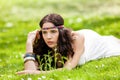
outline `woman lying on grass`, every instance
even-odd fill
[[[39,26],[40,24],[41,29],[29,33],[26,45],[26,53],[24,57],[24,70],[22,71],[17,72],[17,74],[37,74],[51,72],[55,67],[57,70],[61,70],[63,68],[70,70],[74,68],[78,65],[82,65],[91,60],[95,60],[101,58],[109,57],[112,56],[116,56],[120,55],[120,40],[117,38],[113,36],[102,36],[95,32],[91,30],[86,29],[75,31],[70,30],[64,27],[64,21],[62,17],[60,15],[56,14],[48,14],[41,20]]]

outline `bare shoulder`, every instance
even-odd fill
[[[78,32],[80,31],[75,31],[71,33],[73,34],[72,35],[74,42],[73,40],[73,45],[74,51],[77,51],[83,48],[84,46],[84,35],[80,33]]]
[[[82,34],[78,31],[72,31],[72,36],[73,40],[76,40],[74,41],[79,40],[84,40],[84,35]]]

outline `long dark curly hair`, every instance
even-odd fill
[[[59,34],[57,45],[57,53],[60,53],[60,57],[59,55],[58,57],[60,60],[61,56],[69,57],[67,56],[69,55],[73,56],[74,52],[72,46],[73,41],[71,33],[71,30],[67,28],[60,28],[59,30],[58,28]],[[35,43],[33,47],[33,52],[38,55],[42,58],[44,54],[48,54],[48,51],[51,51],[52,52],[51,56],[52,55],[54,54],[54,50],[48,47],[44,40],[42,35],[42,31],[39,32],[40,36],[40,40],[39,38],[36,42],[35,40]],[[39,25],[42,29],[43,24],[47,22],[51,22],[52,23],[56,26],[59,26],[64,25],[64,21],[62,17],[60,15],[56,14],[52,13],[54,14],[49,14],[42,18],[39,24]],[[58,62],[57,67],[63,67],[63,65],[60,65]],[[66,61],[65,59],[64,63]]]

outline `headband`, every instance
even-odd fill
[[[54,29],[55,28],[61,29],[65,27],[62,25],[61,26],[57,26],[45,28],[42,28],[42,30]]]

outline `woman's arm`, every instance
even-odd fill
[[[65,63],[64,67],[70,70],[76,67],[79,61],[80,57],[82,54],[84,50],[84,36],[82,34],[76,33],[75,32],[74,37],[75,39],[73,45],[74,50],[74,54],[73,57],[69,57],[69,60]]]
[[[26,53],[29,53],[34,54],[33,51],[33,45],[36,38],[40,38],[39,33],[39,32],[40,31],[36,30],[31,32],[28,34],[26,45]],[[37,70],[37,62],[32,60],[29,60],[25,62],[24,65],[24,69],[27,70]]]
[[[36,38],[40,38],[39,33],[39,32],[40,31],[36,30],[31,32],[28,34],[26,45],[26,53],[33,54],[34,54],[33,51],[33,44]],[[24,70],[22,71],[17,72],[17,74],[19,74],[26,73],[27,71],[27,73],[33,70],[37,70],[38,64],[36,61],[32,60],[27,60],[26,62],[25,60],[24,66]]]
[[[27,70],[36,70],[37,68],[36,64],[35,66],[35,61],[31,60],[27,60],[29,61],[25,61],[24,64],[24,69]],[[34,54],[33,53],[33,47],[31,42],[27,42],[26,45],[26,53]]]
[[[25,70],[17,72],[18,75],[27,74],[44,74],[52,72],[58,70],[60,71],[64,69],[63,68],[59,68],[57,69],[48,71],[44,71],[34,70]]]

